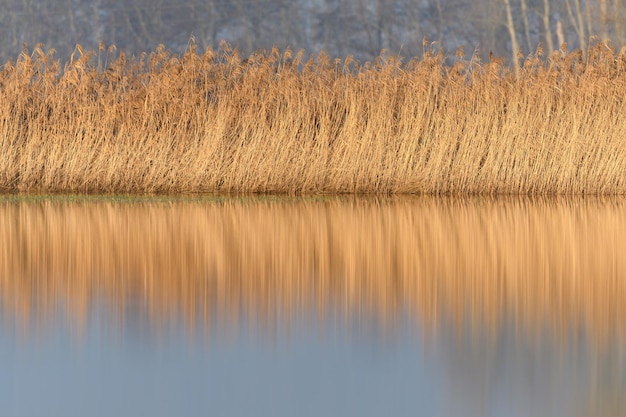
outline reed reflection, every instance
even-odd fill
[[[393,326],[395,318],[408,312],[422,319],[426,327],[435,328],[443,314],[452,318],[460,332],[465,321],[495,330],[505,315],[513,316],[522,330],[539,334],[546,325],[557,338],[584,331],[599,345],[623,336],[626,301],[626,203],[620,200],[442,199],[346,199],[318,200],[259,200],[237,199],[211,202],[149,201],[135,203],[85,200],[72,203],[59,198],[36,201],[7,201],[0,203],[0,240],[5,243],[0,250],[0,290],[4,313],[23,323],[42,320],[61,305],[79,325],[96,299],[105,299],[121,320],[129,302],[146,306],[151,323],[181,315],[185,322],[210,324],[215,318],[238,321],[240,314],[268,325],[309,312],[322,316],[334,310],[346,317],[368,316],[385,326]]]
[[[59,303],[70,309],[79,323],[95,297],[105,297],[123,313],[125,303],[139,300],[150,308],[150,317],[157,321],[181,313],[187,321],[208,320],[215,314],[233,321],[242,313],[271,324],[280,310],[286,319],[309,309],[321,315],[332,309],[351,315],[368,314],[387,324],[406,309],[424,318],[426,325],[435,327],[440,313],[449,314],[457,323],[482,321],[495,328],[505,313],[513,314],[527,331],[536,331],[547,323],[555,335],[582,327],[599,342],[622,335],[626,309],[626,244],[626,205],[620,200],[439,199],[423,198],[383,200],[363,199],[273,201],[239,200],[205,203],[180,201],[127,203],[95,201],[69,202],[59,199],[36,201],[7,201],[0,204],[0,238],[5,243],[0,250],[0,286],[5,313],[16,312],[16,320],[41,319]]]
[[[5,199],[0,204],[0,309],[5,323],[23,329],[53,327],[60,310],[76,329],[83,330],[95,310],[106,312],[113,327],[136,326],[160,333],[179,323],[190,329],[236,329],[242,322],[263,334],[272,334],[277,327],[289,328],[312,316],[317,323],[357,323],[380,329],[390,339],[402,323],[419,326],[426,343],[439,346],[433,355],[443,355],[452,389],[458,386],[466,415],[481,415],[479,399],[503,386],[493,369],[513,369],[513,374],[533,381],[538,393],[552,392],[549,377],[539,383],[525,371],[535,366],[539,375],[569,374],[572,380],[583,381],[576,398],[583,400],[582,410],[622,411],[626,376],[624,342],[626,323],[626,201],[618,199],[460,199],[434,198],[232,199],[208,201],[155,201],[121,202],[92,199],[53,198],[34,200]],[[570,358],[571,370],[552,358]]]

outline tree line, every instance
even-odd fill
[[[133,53],[149,51],[161,44],[176,52],[183,52],[192,37],[200,48],[215,47],[224,40],[244,54],[274,46],[316,53],[322,50],[332,56],[344,57],[350,55],[361,61],[369,60],[379,55],[382,50],[409,57],[422,54],[425,37],[451,55],[461,46],[467,54],[477,53],[484,59],[492,53],[516,63],[519,56],[533,53],[540,42],[548,55],[566,42],[569,49],[586,49],[592,38],[611,39],[617,49],[626,43],[626,11],[622,0],[338,0],[188,0],[177,2],[162,0],[135,0],[124,2],[109,0],[58,0],[50,3],[37,0],[0,0],[0,35],[3,40],[0,50],[0,61],[14,60],[26,44],[31,48],[39,43],[56,50],[56,57],[66,61],[78,43],[85,49],[97,49],[99,44],[116,45],[118,49]]]

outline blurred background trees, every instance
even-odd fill
[[[460,46],[469,54],[477,50],[484,59],[492,52],[513,61],[515,46],[525,55],[533,52],[541,41],[547,55],[566,41],[569,49],[586,48],[592,35],[611,39],[615,47],[624,46],[626,34],[626,13],[623,0],[292,0],[131,0],[124,2],[109,0],[58,0],[47,2],[36,0],[0,0],[0,62],[15,59],[26,42],[31,47],[41,42],[48,48],[56,48],[56,58],[66,60],[79,42],[85,49],[97,49],[100,41],[131,53],[150,51],[160,44],[176,52],[184,51],[192,35],[200,48],[216,47],[222,39],[245,54],[258,49],[280,48],[305,49],[308,54],[323,50],[332,56],[344,57],[350,55],[361,61],[372,59],[383,50],[408,56],[421,55],[423,51],[422,39],[426,37],[451,55]]]

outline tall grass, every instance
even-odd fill
[[[598,42],[587,54],[558,52],[545,59],[539,51],[525,60],[519,75],[496,59],[484,63],[458,54],[448,66],[445,55],[427,49],[423,56],[403,64],[400,59],[383,55],[374,62],[361,65],[350,60],[332,60],[323,54],[307,60],[291,51],[256,53],[244,59],[226,46],[199,54],[193,44],[183,56],[173,56],[162,48],[135,58],[120,53],[109,63],[107,51],[85,52],[78,46],[71,61],[63,66],[40,48],[23,52],[15,62],[6,64],[0,73],[0,190],[7,192],[173,193],[194,192],[361,193],[542,194],[621,194],[626,192],[626,55]]]

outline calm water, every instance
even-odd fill
[[[325,199],[119,200],[69,198],[0,199],[0,416],[214,415],[219,416],[418,416],[623,416],[626,409],[626,199],[459,199],[413,198],[379,199],[331,198]]]

